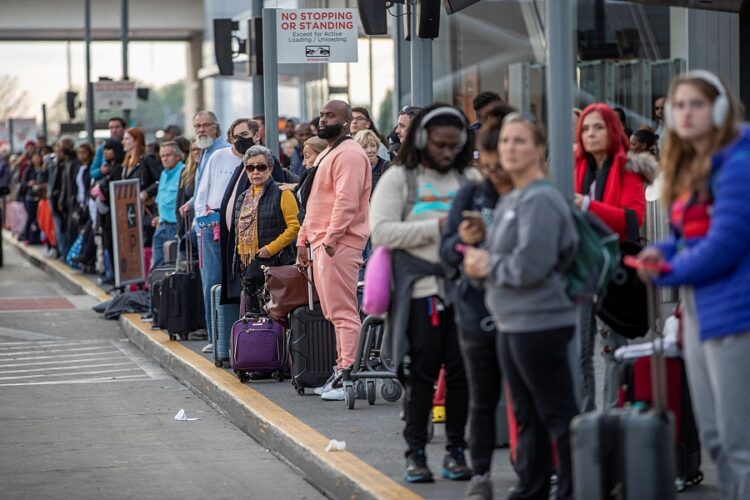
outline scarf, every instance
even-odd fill
[[[237,252],[244,267],[249,266],[256,256],[259,249],[258,222],[258,208],[263,189],[262,185],[257,191],[254,186],[250,186],[244,196],[237,227],[236,240],[237,238]]]

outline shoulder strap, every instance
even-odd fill
[[[348,139],[352,139],[350,135],[345,135],[336,140],[332,146],[320,157],[316,160],[314,167],[316,167],[320,165],[323,159],[342,143]]]
[[[405,174],[407,190],[407,198],[403,213],[402,214],[402,220],[406,220],[409,214],[416,204],[418,194],[417,183],[417,169],[415,168],[410,169],[403,166]]]

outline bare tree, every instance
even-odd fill
[[[29,96],[27,91],[21,89],[18,77],[10,75],[0,75],[0,122],[6,122],[11,117],[25,113],[29,105]]]

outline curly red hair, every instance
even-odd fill
[[[616,113],[607,104],[601,103],[593,103],[586,107],[581,113],[577,123],[575,135],[576,143],[575,154],[577,159],[584,158],[586,153],[582,141],[582,125],[585,117],[594,112],[598,112],[602,117],[607,129],[609,142],[607,153],[611,158],[619,154],[626,154],[629,149],[629,139],[624,130],[623,126]]]

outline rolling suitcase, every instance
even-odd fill
[[[305,388],[321,387],[328,379],[337,360],[335,331],[333,325],[324,317],[319,304],[313,304],[313,295],[311,270],[308,266],[308,305],[298,307],[291,312],[290,331],[288,342],[288,349],[291,359],[291,369],[292,383],[300,396],[305,394]],[[308,245],[308,254],[312,255]]]
[[[205,327],[205,314],[201,278],[199,271],[193,267],[192,252],[188,246],[186,270],[175,271],[166,278],[163,283],[160,300],[160,308],[159,320],[164,322],[171,339],[186,338],[189,333]]]
[[[286,348],[284,327],[267,316],[258,315],[256,316],[245,316],[235,322],[231,329],[231,363],[234,371],[243,383],[249,380],[251,372],[269,373],[279,381],[283,381],[288,369],[289,359]]]
[[[212,325],[212,340],[214,347],[214,358],[215,366],[220,367],[230,367],[230,358],[229,349],[231,332],[234,324],[240,317],[240,308],[239,304],[233,303],[220,305],[221,289],[221,284],[212,286],[210,298]]]
[[[677,477],[676,482],[678,491],[682,491],[685,487],[699,484],[703,478],[701,470],[701,451],[700,440],[691,401],[684,361],[679,357],[667,357],[665,361],[668,392],[668,407],[674,416],[675,430],[675,460]],[[640,405],[652,405],[651,356],[640,356],[622,359],[619,406]],[[618,351],[618,356],[626,353],[628,348]]]
[[[571,451],[573,463],[573,482],[574,496],[581,499],[672,500],[676,498],[674,421],[667,408],[665,366],[661,342],[661,331],[656,318],[657,305],[654,287],[647,287],[649,324],[658,335],[650,365],[654,408],[644,411],[635,407],[611,410],[606,412],[590,412],[576,417],[571,424]]]
[[[176,239],[169,240],[163,243],[163,259],[164,263],[168,264],[172,264],[176,262],[178,257],[179,238],[174,238]]]

